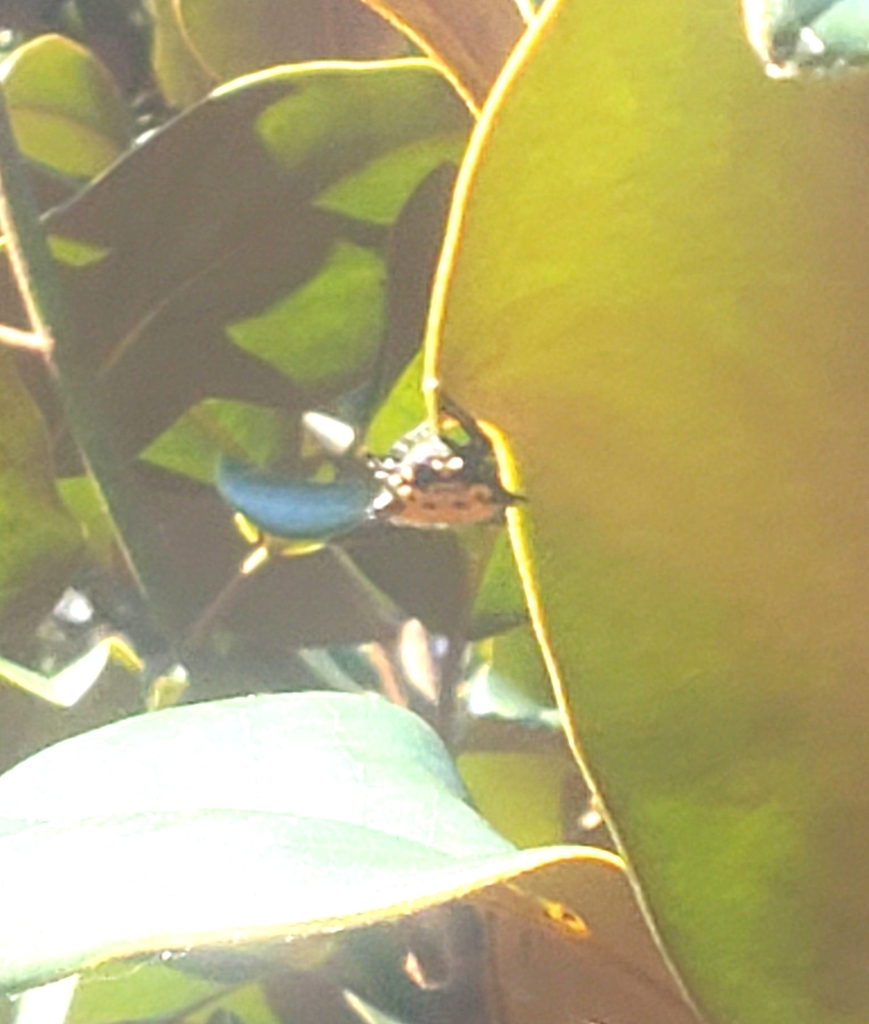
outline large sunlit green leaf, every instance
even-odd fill
[[[869,653],[869,538],[866,509],[869,486],[869,366],[864,339],[869,308],[869,234],[867,230],[869,79],[859,75],[774,81],[751,50],[735,2],[555,0],[480,126],[477,166],[463,177],[467,200],[454,265],[442,267],[446,306],[437,308],[432,334],[443,328],[438,374],[448,394],[507,433],[528,502],[520,514],[538,595],[536,618],[548,637],[581,743],[664,939],[695,996],[715,1021],[751,1024],[858,1024],[869,1015],[869,755],[863,714]]]
[[[535,933],[508,954],[492,946],[498,970],[527,968],[528,952],[551,940],[585,979],[589,964],[603,970],[605,1002],[618,1007],[629,985],[635,1021],[661,1023],[691,1020],[646,932],[617,857],[587,848],[560,846],[518,852],[470,807],[446,749],[421,719],[376,697],[308,692],[199,704],[133,718],[65,741],[19,764],[0,779],[0,875],[4,880],[4,911],[0,924],[0,987],[15,990],[111,961],[151,953],[181,965],[195,948],[219,947],[223,954],[275,940],[277,956],[293,955],[285,940],[393,919],[461,897],[474,897],[485,915],[494,915],[502,943],[518,931]],[[588,980],[571,988],[571,1002],[581,1015]],[[93,994],[94,1020],[105,1020],[107,992]],[[525,990],[522,999],[538,1000],[545,1020],[547,992]],[[183,999],[174,977],[166,977],[176,1005]]]
[[[3,86],[18,144],[26,156],[62,174],[82,178],[92,178],[119,157],[132,142],[132,119],[126,104],[109,73],[93,54],[68,38],[56,35],[43,35],[16,49],[0,69]]]

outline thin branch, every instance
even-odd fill
[[[0,344],[13,347],[36,351],[48,356],[45,339],[36,332],[18,329],[4,324],[0,324]]]
[[[170,638],[176,635],[183,619],[186,602],[183,583],[172,569],[159,534],[144,512],[140,485],[116,449],[110,428],[98,406],[93,370],[88,366],[67,311],[60,274],[51,254],[14,137],[5,98],[0,89],[0,227],[5,235],[7,252],[36,343],[27,345],[42,353],[51,380],[88,467],[96,481],[114,523],[121,549],[126,555],[132,571]],[[28,332],[16,332],[15,336],[20,343]],[[2,342],[12,338],[7,326]]]

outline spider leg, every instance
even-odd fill
[[[507,490],[501,482],[490,438],[482,431],[477,422],[465,409],[444,393],[440,393],[440,409],[448,416],[455,420],[470,439],[464,444],[453,441],[447,437],[442,438],[446,444],[467,461],[475,463],[491,462],[494,492],[503,502],[505,506],[527,501],[525,497]]]
[[[491,441],[480,428],[474,417],[446,394],[440,393],[440,408],[443,413],[457,422],[469,439],[466,443],[455,442],[444,436],[443,440],[456,454],[465,457],[469,457],[473,460],[479,460],[492,456],[492,448]]]

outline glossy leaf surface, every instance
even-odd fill
[[[563,934],[536,899],[562,899],[585,918],[576,933],[566,932],[576,957],[601,957],[619,971],[624,958],[646,979],[640,988],[665,994],[675,1020],[688,1019],[639,920],[617,858],[575,846],[518,851],[496,834],[468,804],[446,749],[422,720],[375,697],[311,693],[207,703],[140,716],[61,743],[16,766],[0,780],[0,872],[16,884],[5,888],[6,906],[0,928],[0,983],[5,989],[31,985],[112,959],[219,945],[227,952],[258,941],[316,934],[397,917],[515,879],[533,895],[488,888],[486,903],[502,922],[518,913],[543,933]],[[109,891],[112,899],[94,899],[94,893]]]
[[[325,540],[357,529],[371,519],[370,504],[378,489],[373,481],[352,478],[327,482],[296,480],[262,472],[229,460],[222,460],[216,479],[217,489],[226,502],[266,533],[290,539]]]
[[[862,211],[869,188],[869,78],[858,75],[779,82],[765,76],[730,0],[693,5],[564,1],[553,4],[481,125],[454,266],[444,269],[445,302],[432,325],[442,333],[438,372],[447,394],[506,431],[528,499],[521,528],[537,590],[536,618],[547,635],[581,745],[646,893],[655,921],[692,991],[715,1020],[762,1024],[856,1024],[869,1014],[869,812],[865,726],[869,547],[865,511],[869,486],[866,334],[869,233]]]

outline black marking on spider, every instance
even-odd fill
[[[430,423],[425,423],[400,439],[383,459],[369,455],[368,463],[381,487],[371,504],[371,511],[377,519],[399,526],[435,529],[477,524],[503,522],[505,509],[521,499],[504,488],[500,481],[491,443],[472,417],[451,402],[442,402],[448,423],[452,420],[465,436],[465,441],[451,436],[449,425],[440,430]]]

